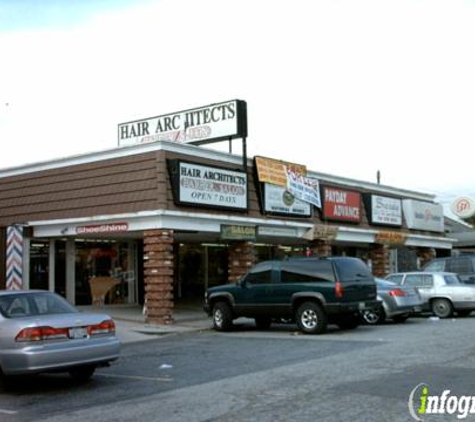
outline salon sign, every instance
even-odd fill
[[[159,141],[165,141],[182,143],[203,144],[214,142],[225,139],[243,138],[247,137],[247,106],[245,101],[239,100],[234,100],[221,103],[217,103],[197,108],[119,124],[118,129],[118,142],[120,146]]]
[[[247,210],[247,176],[245,172],[225,169],[216,167],[206,166],[182,161],[175,164],[176,167],[172,170],[172,178],[176,187],[179,204],[216,207]]]

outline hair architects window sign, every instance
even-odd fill
[[[173,193],[176,203],[180,205],[187,205],[204,206],[243,210],[247,210],[247,177],[244,172],[202,165],[182,161],[170,160],[169,165],[170,174],[172,181]]]

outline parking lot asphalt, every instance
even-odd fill
[[[259,330],[252,320],[239,319],[231,332],[217,332],[211,329],[211,319],[201,319],[206,329],[190,332],[169,331],[170,335],[144,335],[152,341],[131,341],[124,345],[120,359],[108,368],[100,368],[88,383],[76,384],[67,375],[53,374],[32,379],[0,397],[1,420],[20,422],[71,422],[87,420],[125,422],[130,420],[180,422],[229,421],[242,422],[302,421],[405,422],[414,420],[409,411],[419,405],[420,395],[411,401],[411,394],[423,383],[434,397],[450,390],[451,401],[466,396],[475,397],[474,383],[475,361],[474,345],[471,340],[475,321],[474,317],[440,319],[428,316],[412,318],[401,324],[389,322],[376,326],[362,326],[354,330],[341,330],[335,325],[329,325],[327,333],[322,335],[305,335],[299,332],[295,324],[273,324],[269,330]],[[425,421],[459,420],[458,414],[435,415],[427,413]],[[124,321],[118,319],[118,333]],[[131,328],[142,328],[140,322]],[[473,420],[475,412],[465,419]]]

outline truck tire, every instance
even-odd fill
[[[233,323],[232,311],[229,305],[225,302],[220,301],[216,303],[213,308],[213,325],[215,330],[220,331],[230,331],[232,327]]]
[[[296,312],[296,318],[297,324],[300,330],[305,334],[321,334],[325,332],[327,327],[327,318],[325,313],[320,305],[314,302],[305,302],[299,306]]]

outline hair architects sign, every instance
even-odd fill
[[[215,167],[206,166],[182,161],[169,160],[169,168],[175,202],[179,205],[189,205],[215,207],[242,210],[247,210],[247,177],[245,172]]]
[[[245,101],[239,100],[225,102],[165,115],[124,123],[118,125],[118,142],[120,146],[159,141],[168,141],[182,143],[204,144],[225,139],[242,138],[247,137],[247,106]]]

